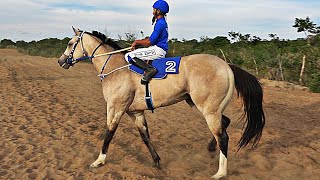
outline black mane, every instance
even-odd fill
[[[118,45],[115,41],[110,38],[107,38],[106,35],[103,34],[103,33],[96,31],[92,31],[92,33],[86,32],[89,34],[99,39],[106,44],[110,46],[115,50],[117,50],[124,49]],[[126,51],[122,52],[125,53],[126,53]]]

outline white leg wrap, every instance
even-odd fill
[[[212,178],[217,179],[219,179],[226,176],[227,174],[227,159],[224,154],[220,151],[219,166],[218,172],[213,176],[212,177]]]
[[[99,167],[100,165],[104,165],[105,163],[106,158],[106,154],[103,154],[100,152],[98,159],[89,166],[92,167]]]

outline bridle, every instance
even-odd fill
[[[101,81],[106,77],[112,73],[119,70],[130,66],[132,64],[129,64],[119,68],[117,68],[106,74],[103,74],[103,70],[104,71],[108,61],[109,61],[113,53],[114,54],[123,51],[130,49],[128,48],[127,48],[100,55],[94,56],[95,52],[104,44],[105,44],[105,41],[103,41],[96,47],[91,56],[86,55],[83,44],[83,35],[87,32],[83,31],[78,31],[81,33],[77,36],[77,40],[76,41],[73,45],[73,47],[68,56],[66,55],[67,56],[66,63],[71,66],[72,66],[78,62],[81,61],[86,60],[88,59],[92,61],[92,57],[93,58],[104,55],[108,55],[108,57],[103,66],[99,75],[98,75]],[[77,46],[79,43],[80,41],[83,57],[75,59],[74,60],[73,55]],[[131,50],[131,47],[130,48]]]
[[[73,58],[73,55],[77,46],[79,43],[80,41],[82,52],[85,58],[88,59],[88,57],[85,52],[84,49],[83,45],[83,41],[82,39],[85,32],[83,31],[79,31],[80,33],[77,37],[77,39],[75,43],[74,42],[73,47],[68,56],[66,60],[66,63],[71,66],[72,66],[77,63],[77,62],[81,60],[80,58],[76,59]]]

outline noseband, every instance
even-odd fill
[[[75,42],[71,51],[70,54],[69,54],[67,59],[66,62],[68,65],[72,66],[80,60],[78,59],[74,59],[73,56],[74,53],[76,48],[80,41],[81,41],[81,46],[82,52],[85,58],[86,57],[88,56],[85,53],[83,45],[83,41],[82,39],[85,32],[84,31],[80,31],[80,33],[77,38],[77,41]]]

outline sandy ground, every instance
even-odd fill
[[[101,85],[96,72],[91,64],[79,64],[67,71],[58,66],[57,59],[36,57],[21,54],[14,50],[0,50],[0,179],[207,179],[217,172],[219,153],[208,153],[207,144],[211,138],[210,133],[202,116],[192,109],[184,102],[168,107],[157,109],[154,114],[147,112],[147,117],[151,139],[161,159],[162,170],[156,169],[147,149],[143,143],[133,123],[127,115],[123,117],[108,152],[106,165],[96,169],[88,168],[97,157],[101,148],[105,122],[105,104],[102,96]],[[320,94],[316,94],[306,91],[264,86],[265,97],[264,104],[267,120],[262,139],[257,149],[245,149],[236,154],[236,146],[241,134],[242,122],[236,123],[241,114],[241,103],[235,96],[225,113],[233,121],[228,130],[230,138],[230,143],[228,171],[229,175],[226,179],[262,179],[271,180],[320,179]]]

